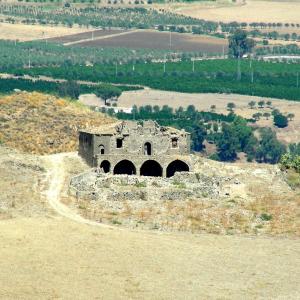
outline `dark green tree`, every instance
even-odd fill
[[[255,107],[256,103],[255,101],[250,101],[248,104],[251,109],[253,109]]]
[[[192,149],[199,152],[199,151],[203,150],[203,144],[205,137],[207,133],[206,129],[203,124],[197,124],[192,127],[192,132],[191,136],[192,142]]]
[[[117,87],[108,85],[102,85],[102,86],[97,88],[95,91],[96,96],[101,98],[104,100],[105,104],[106,105],[107,105],[107,101],[108,99],[117,98],[121,95],[122,91]]]
[[[274,164],[278,162],[283,154],[285,153],[286,149],[286,147],[281,143],[277,140],[276,133],[274,132],[269,128],[265,128],[261,130],[261,135],[259,145],[256,152],[256,160],[259,162],[271,163]]]
[[[64,97],[70,97],[73,99],[78,99],[78,98],[80,94],[80,85],[75,81],[68,81],[60,84],[59,87],[58,92],[59,96]]]
[[[255,44],[253,39],[248,38],[247,36],[247,32],[243,30],[238,29],[234,34],[229,37],[229,52],[233,57],[238,58],[242,58],[244,54],[250,53]]]
[[[234,127],[227,124],[223,124],[223,130],[222,134],[218,140],[217,141],[217,150],[218,156],[221,161],[234,161],[237,157],[237,150],[239,147],[239,141],[235,133],[234,128]]]
[[[280,128],[283,128],[288,126],[288,118],[282,114],[278,114],[274,116],[274,125]]]
[[[231,102],[227,104],[227,110],[231,111],[232,113],[233,111],[236,107],[236,105],[232,102]]]

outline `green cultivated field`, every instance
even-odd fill
[[[7,94],[12,92],[16,89],[23,90],[30,92],[36,91],[41,92],[57,95],[70,96],[68,97],[75,98],[73,95],[79,93],[77,94],[88,93],[93,93],[97,90],[102,90],[100,89],[112,86],[108,84],[100,84],[91,86],[87,85],[76,85],[75,87],[67,89],[66,87],[66,83],[48,82],[39,80],[35,81],[20,79],[0,79],[0,94]],[[135,90],[139,89],[138,87],[118,86],[118,88],[122,91]]]
[[[19,74],[42,75],[50,76],[56,78],[63,78],[71,80],[86,80],[96,82],[106,82],[143,85],[157,89],[182,92],[196,93],[201,92],[224,93],[232,93],[270,97],[300,101],[299,77],[300,69],[300,64],[274,63],[244,60],[241,63],[241,80],[237,80],[237,60],[205,60],[194,62],[194,72],[192,62],[188,61],[160,63],[114,64],[98,64],[93,67],[75,66],[71,66],[67,68],[59,67],[34,68],[29,70],[16,70],[15,72]]]

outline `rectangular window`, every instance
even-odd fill
[[[178,138],[172,138],[171,142],[172,146],[172,148],[178,148]]]
[[[122,148],[123,146],[123,139],[118,138],[117,141],[117,146],[116,144],[117,148]]]

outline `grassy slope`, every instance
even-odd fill
[[[37,93],[28,93],[25,92],[0,98],[0,104],[1,108],[0,113],[0,141],[6,145],[20,150],[26,152],[40,154],[76,151],[78,137],[77,128],[89,125],[100,126],[100,125],[112,122],[112,119],[108,118],[102,114],[93,112],[74,103],[48,95]]]

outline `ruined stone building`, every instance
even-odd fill
[[[178,130],[174,128],[159,126],[155,121],[145,121],[141,122],[131,121],[123,121],[98,129],[81,130],[79,133],[79,154],[85,159],[87,163],[93,167],[100,168],[101,172],[113,174],[122,174],[148,176],[156,176],[169,177],[173,176],[175,172],[186,171],[192,171],[192,166],[190,154],[190,134],[183,130]]]

